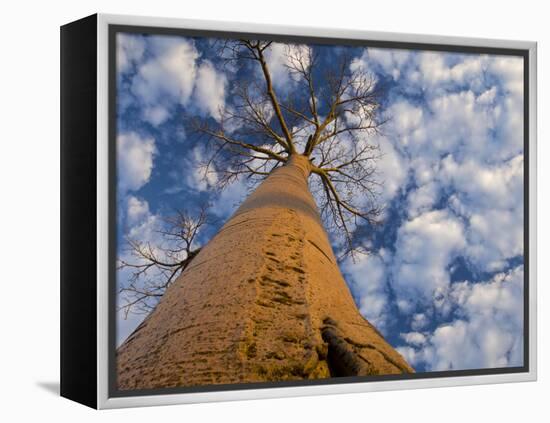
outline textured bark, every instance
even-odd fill
[[[307,184],[310,168],[309,159],[295,154],[286,165],[276,170],[256,189],[208,244],[204,247],[186,270],[169,288],[156,308],[117,351],[118,386],[121,390],[227,383],[307,379],[341,376],[409,373],[414,371],[369,322],[360,315],[340,271]]]

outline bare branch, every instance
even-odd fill
[[[196,215],[191,215],[185,211],[177,210],[175,215],[164,219],[164,225],[156,231],[162,239],[155,245],[135,239],[127,239],[127,253],[119,257],[117,263],[117,270],[129,270],[128,280],[120,282],[118,310],[124,312],[125,318],[129,313],[138,314],[148,314],[156,305],[166,290],[188,266],[201,249],[197,243],[197,236],[202,229],[210,223],[206,206],[203,206]]]
[[[258,54],[258,60],[260,63],[265,80],[267,93],[270,99],[275,113],[279,122],[281,129],[283,132],[288,145],[289,154],[295,153],[295,148],[293,142],[292,137],[282,113],[281,108],[273,87],[271,75],[267,64],[265,60],[264,52],[265,48],[263,49],[257,46],[256,45],[256,50]]]

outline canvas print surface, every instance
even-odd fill
[[[328,381],[361,381],[511,370],[524,367],[524,193],[524,58],[516,55],[340,43],[268,39],[122,30],[115,33],[116,175],[116,242],[114,386],[119,392],[290,383],[320,383]]]

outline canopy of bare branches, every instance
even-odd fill
[[[380,212],[376,199],[378,184],[375,177],[375,163],[379,155],[378,145],[372,141],[383,122],[378,118],[379,96],[374,78],[368,71],[354,63],[352,58],[343,53],[331,60],[321,59],[314,46],[285,44],[285,66],[291,81],[291,89],[276,91],[269,63],[269,57],[272,41],[243,40],[225,41],[218,48],[226,63],[238,70],[246,69],[246,76],[238,79],[231,91],[232,103],[220,111],[220,121],[193,119],[194,131],[204,135],[211,144],[208,160],[203,163],[205,173],[218,172],[223,187],[240,177],[263,178],[275,168],[282,165],[294,154],[302,154],[309,158],[312,164],[311,188],[318,200],[321,213],[328,230],[345,238],[348,251],[353,249],[353,231],[360,220],[374,224]]]

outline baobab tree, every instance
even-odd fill
[[[220,110],[217,120],[191,119],[194,130],[203,135],[209,156],[201,165],[205,174],[216,172],[223,187],[242,177],[257,180],[258,186],[166,291],[156,308],[117,351],[118,389],[128,389],[277,380],[309,379],[340,376],[405,373],[414,371],[372,325],[360,315],[342,276],[326,231],[342,236],[341,248],[348,252],[354,249],[354,230],[359,223],[374,224],[380,211],[376,204],[377,187],[375,163],[380,151],[371,139],[382,123],[379,117],[380,102],[374,77],[343,53],[324,61],[314,46],[286,45],[286,66],[291,79],[289,90],[276,90],[268,60],[272,41],[242,40],[224,42],[219,51],[228,63],[245,75],[233,84],[231,104]]]

